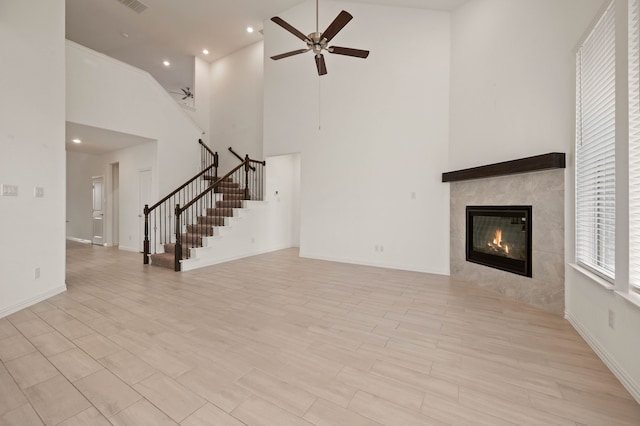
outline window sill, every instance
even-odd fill
[[[620,297],[640,310],[640,294],[633,291],[634,290],[624,291],[616,290],[614,285],[608,281],[601,277],[576,264],[570,263],[569,264],[572,268],[602,287],[607,290],[613,291],[616,295]]]
[[[573,263],[568,264],[574,269],[604,288],[608,290],[615,290],[615,286],[610,282],[599,276],[582,267],[578,265]]]
[[[635,293],[633,290],[626,292],[619,291],[615,291],[616,295],[617,295],[624,299],[631,304],[640,309],[640,294]]]

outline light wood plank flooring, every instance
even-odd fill
[[[640,407],[565,320],[469,285],[452,282],[446,277],[297,258],[297,250],[285,250],[186,273],[142,265],[141,255],[72,243],[68,244],[67,292],[0,320],[0,425],[9,425],[276,425],[575,425],[640,425]]]

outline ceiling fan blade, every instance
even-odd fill
[[[300,39],[305,42],[311,42],[311,41],[308,37],[288,23],[281,18],[277,17],[272,17],[271,20],[272,21],[288,31]]]
[[[351,14],[343,10],[339,14],[329,26],[322,34],[322,38],[326,39],[328,42],[335,37],[336,34],[344,28],[344,27],[353,17]]]
[[[349,56],[361,58],[367,58],[369,54],[369,50],[364,50],[335,46],[331,46],[328,50],[330,53]]]
[[[318,75],[326,75],[327,71],[325,62],[323,54],[319,54],[315,56],[316,66],[317,64]]]
[[[298,49],[300,50],[296,50],[284,53],[277,55],[271,57],[272,60],[277,60],[292,56],[303,53],[307,52],[311,49]]]

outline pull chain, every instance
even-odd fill
[[[321,131],[321,78],[322,77],[318,76],[318,130]]]

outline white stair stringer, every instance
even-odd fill
[[[269,201],[250,201],[244,200],[242,209],[234,209],[234,217],[228,217],[225,221],[226,226],[214,226],[214,236],[203,238],[203,247],[191,248],[191,258],[182,261],[182,271],[187,271],[224,262],[280,249],[287,248],[287,244],[279,244],[273,237],[270,225],[273,213]]]

